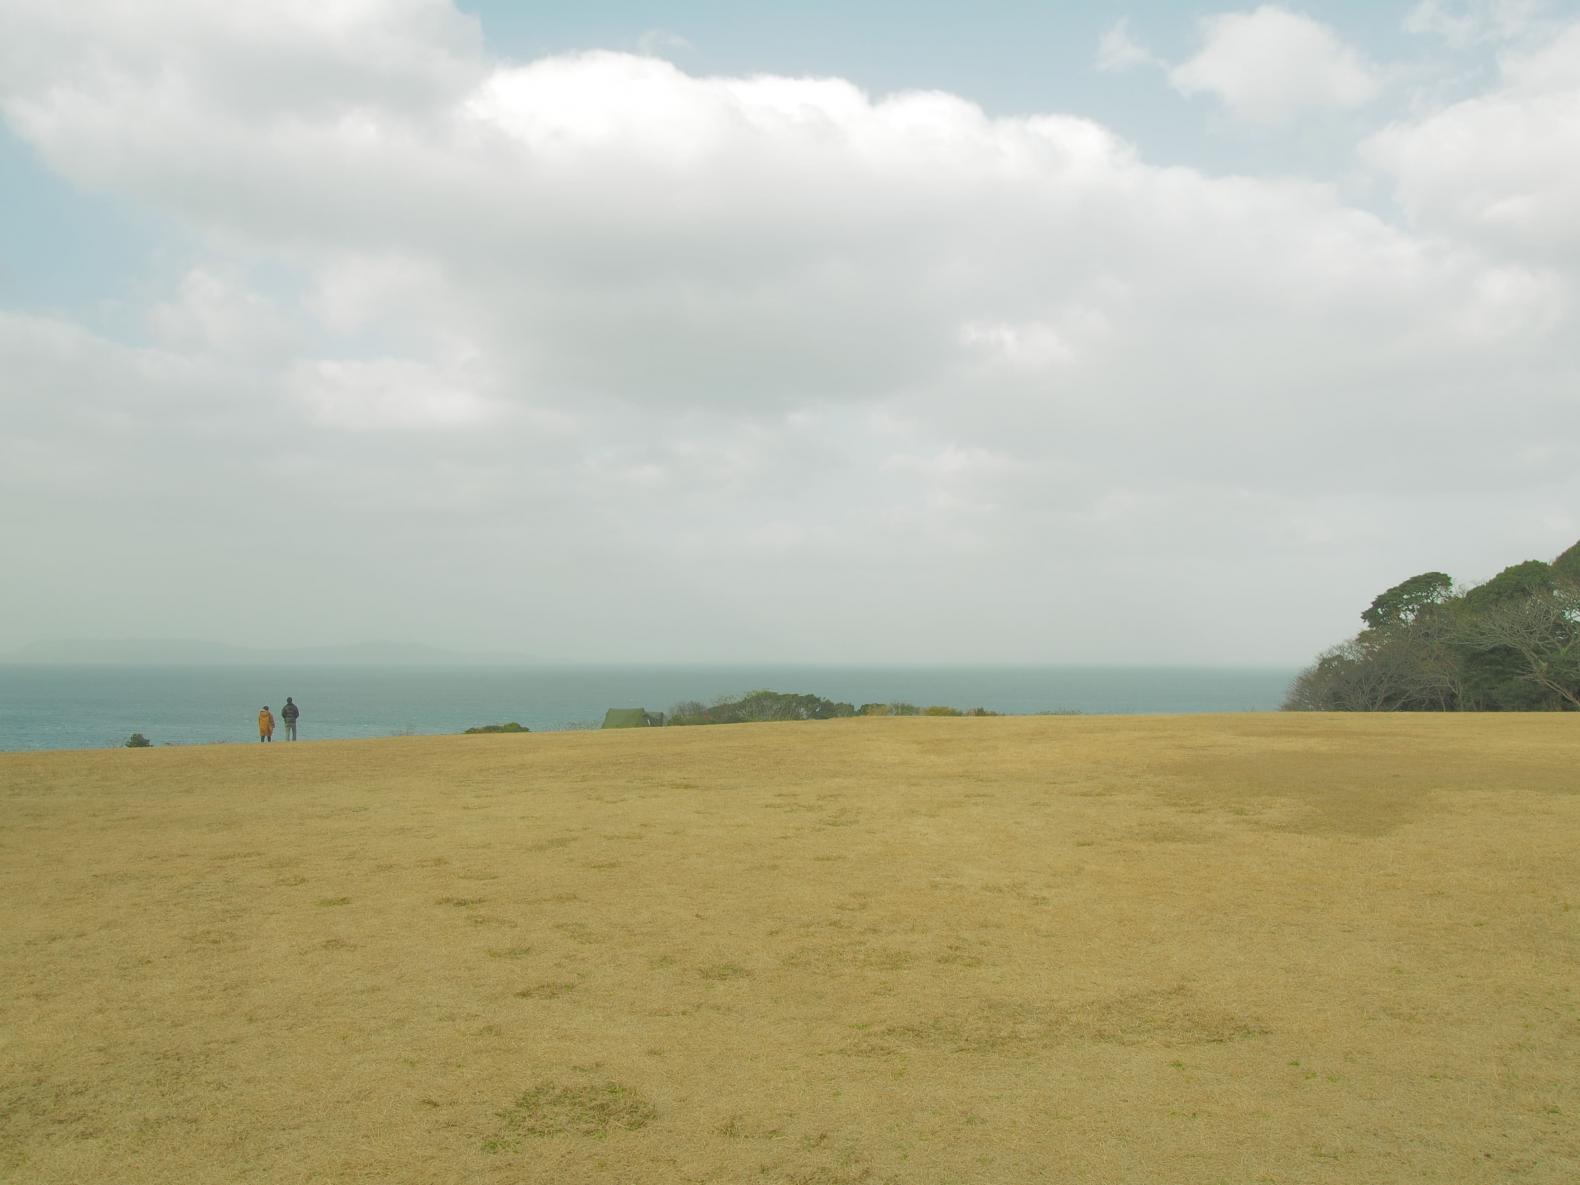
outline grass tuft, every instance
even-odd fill
[[[517,1137],[542,1137],[570,1135],[594,1139],[606,1139],[612,1131],[638,1131],[654,1119],[656,1110],[650,1101],[633,1089],[612,1081],[597,1084],[571,1085],[555,1082],[541,1083],[520,1094],[510,1107],[496,1113],[502,1124],[501,1132],[492,1138],[496,1145],[488,1151],[504,1150]]]

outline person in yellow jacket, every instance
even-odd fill
[[[258,721],[260,736],[260,742],[271,742],[275,724],[275,720],[268,706],[264,705],[259,714]]]

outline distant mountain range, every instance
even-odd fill
[[[510,666],[533,664],[532,657],[514,653],[449,651],[421,644],[375,641],[333,646],[258,648],[185,639],[159,640],[135,639],[67,639],[35,641],[0,656],[0,661],[25,664],[79,664],[205,666]]]

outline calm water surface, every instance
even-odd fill
[[[708,702],[759,688],[806,693],[852,702],[902,702],[983,708],[1015,714],[1055,711],[1106,714],[1276,711],[1295,672],[1287,669],[1058,667],[966,668],[745,667],[320,668],[246,667],[28,666],[0,666],[0,750],[106,747],[120,744],[135,731],[160,744],[256,741],[256,712],[266,703],[278,714],[287,694],[301,707],[301,740],[454,733],[474,725],[515,720],[535,731],[596,727],[608,707],[640,707],[663,712],[682,699]]]

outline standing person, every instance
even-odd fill
[[[275,720],[268,706],[264,705],[260,711],[258,718],[260,737],[260,742],[271,742],[275,724]]]
[[[286,739],[294,742],[297,738],[297,721],[300,714],[298,706],[294,704],[292,697],[288,696],[280,716],[284,722]]]

